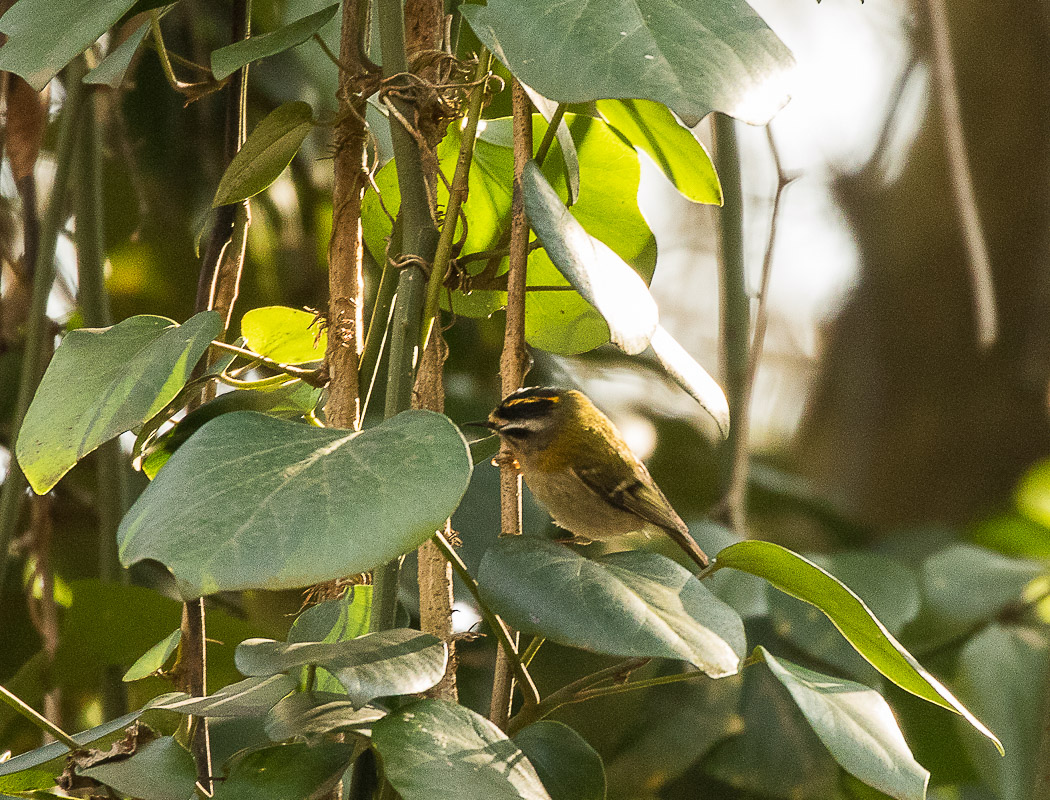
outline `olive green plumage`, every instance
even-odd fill
[[[635,456],[611,421],[582,392],[546,387],[528,387],[509,395],[489,416],[487,426],[498,432],[507,452],[513,457],[534,496],[548,509],[557,524],[573,533],[577,542],[603,540],[635,531],[664,531],[703,568],[709,560],[688,534],[688,529],[652,479],[644,464]]]

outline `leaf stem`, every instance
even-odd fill
[[[567,108],[567,104],[561,102],[552,114],[543,137],[536,151],[534,159],[538,166],[542,166],[548,154],[557,133],[558,128],[561,124]]]
[[[540,702],[538,690],[527,668],[527,662],[524,656],[519,656],[511,631],[504,621],[497,615],[488,609],[481,597],[479,586],[456,551],[442,533],[435,533],[433,540],[458,576],[466,585],[478,604],[482,616],[500,642],[501,652],[505,652],[521,687],[526,707],[534,706]]]
[[[460,146],[442,227],[429,277],[423,315],[421,349],[425,351],[436,318],[439,312],[440,293],[449,263],[462,204],[467,198],[469,176],[477,133],[478,125],[486,92],[486,77],[490,70],[491,54],[483,47],[473,79],[475,85],[469,104],[465,125],[461,134]]]
[[[4,687],[0,685],[0,699],[11,708],[33,724],[67,746],[72,750],[79,750],[81,745],[68,734]]]
[[[47,303],[55,277],[55,254],[57,242],[65,221],[65,204],[68,193],[75,144],[83,103],[83,62],[78,58],[66,69],[66,97],[58,127],[56,147],[56,169],[51,195],[40,224],[38,246],[33,272],[33,286],[30,308],[26,323],[25,343],[16,405],[10,428],[12,444],[17,441],[17,436],[44,369],[43,356],[45,339],[50,336],[50,321],[46,313]],[[12,446],[7,476],[0,490],[0,594],[3,589],[10,554],[9,547],[18,521],[27,482],[14,454]]]
[[[255,352],[249,349],[230,344],[217,340],[212,340],[210,346],[257,361],[281,372],[288,376],[316,384],[319,374],[317,369],[307,369],[276,361]],[[260,385],[261,381],[237,381],[241,383],[256,386]]]
[[[533,637],[529,644],[523,652],[521,656],[521,660],[524,665],[528,667],[546,640],[543,636],[538,635]]]

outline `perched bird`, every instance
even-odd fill
[[[579,543],[603,540],[638,531],[667,533],[700,567],[708,567],[708,558],[688,533],[688,528],[653,481],[646,467],[634,454],[609,418],[579,391],[547,387],[527,387],[510,394],[489,416],[484,426],[498,433],[535,498],[544,505],[557,524],[573,534],[572,541]]]

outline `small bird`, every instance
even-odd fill
[[[667,534],[701,567],[708,567],[709,559],[690,536],[688,529],[609,418],[580,391],[548,387],[526,387],[507,396],[482,425],[498,433],[535,498],[545,506],[557,525],[571,532],[575,544],[603,540],[638,531],[650,534],[659,530]]]

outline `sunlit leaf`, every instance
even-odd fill
[[[579,156],[572,135],[564,118],[562,118],[555,132],[555,136],[560,148],[566,176],[568,194],[567,205],[572,206],[580,194],[580,173]],[[534,107],[549,124],[560,104],[545,97],[526,84],[521,85],[528,95]]]
[[[722,191],[715,168],[705,148],[690,130],[681,126],[664,104],[641,100],[599,100],[597,106],[599,113],[637,148],[647,153],[658,167],[681,194],[694,202],[718,205],[722,205]]]
[[[423,692],[437,684],[445,674],[449,652],[445,643],[430,635],[409,629],[391,629],[340,642],[295,642],[287,643],[264,639],[252,639],[241,643],[237,648],[236,661],[238,667],[245,675],[271,675],[309,665],[321,666],[337,677],[346,689],[350,701],[359,708],[377,697]]]
[[[281,52],[304,42],[323,27],[335,14],[339,7],[337,3],[266,34],[256,35],[216,50],[211,53],[211,66],[214,77],[219,80],[226,78],[242,67],[256,60]]]
[[[563,546],[532,537],[506,537],[487,550],[478,574],[484,600],[514,628],[543,636],[558,643],[624,657],[662,657],[687,660],[714,678],[736,673],[746,645],[742,622],[737,614],[708,591],[689,571],[659,554],[640,552],[619,552],[590,560]]]
[[[857,683],[820,674],[782,659],[777,659],[763,648],[758,649],[772,673],[788,690],[817,735],[842,767],[866,783],[899,800],[923,800],[930,775],[914,758],[886,701],[874,690]]]
[[[322,602],[307,609],[300,614],[293,623],[288,635],[289,643],[306,642],[336,642],[354,639],[369,632],[370,616],[373,586],[369,585],[355,585],[346,595]]]
[[[954,711],[964,717],[1002,751],[1000,741],[902,646],[856,595],[831,575],[801,556],[773,543],[760,541],[746,541],[730,546],[718,554],[716,564],[721,567],[730,567],[762,577],[782,591],[815,606],[823,611],[858,652],[882,674],[902,688],[932,703]]]
[[[194,697],[181,693],[155,704],[156,708],[186,715],[210,717],[233,717],[256,716],[265,714],[281,699],[296,688],[297,681],[288,675],[279,674],[259,677],[250,677],[242,681],[228,685],[205,697]]]
[[[227,413],[206,424],[174,455],[126,515],[117,534],[121,558],[126,566],[151,557],[169,568],[187,596],[234,589],[299,587],[367,571],[411,550],[430,537],[456,507],[469,481],[471,465],[466,441],[447,417],[427,411],[409,411],[363,432],[319,428],[248,412]]]
[[[606,779],[601,757],[578,733],[563,723],[543,719],[526,727],[513,736],[514,741],[522,750],[537,772],[552,800],[606,800]]]
[[[313,744],[296,742],[251,750],[235,756],[226,776],[215,784],[214,800],[259,800],[264,797],[273,800],[317,797],[340,778],[350,762],[353,752],[352,745],[336,742],[320,742]]]
[[[0,50],[0,71],[13,72],[21,76],[32,86],[39,91],[69,62],[89,47],[133,5],[134,0],[98,0],[91,2],[80,0],[18,0],[0,19],[0,32],[7,34],[8,40]]]
[[[659,324],[653,334],[649,344],[661,365],[671,378],[690,394],[715,421],[723,437],[727,436],[731,422],[729,415],[728,401],[724,392],[714,378]]]
[[[172,736],[165,736],[147,743],[128,758],[111,760],[86,769],[78,770],[79,774],[92,778],[111,787],[122,794],[146,800],[186,800],[193,795],[197,776],[193,756]]]
[[[149,419],[175,397],[191,375],[192,370],[212,340],[221,333],[221,318],[216,312],[202,312],[181,325],[163,317],[136,316],[107,329],[76,329],[66,336],[47,369],[21,428],[16,448],[17,458],[33,489],[40,494],[47,493],[70,468],[103,443]]]
[[[127,671],[121,679],[125,682],[132,682],[149,676],[161,669],[175,651],[181,640],[181,630],[177,629],[144,653]]]
[[[373,727],[373,744],[382,759],[385,776],[404,800],[431,800],[435,797],[454,797],[458,800],[551,800],[535,770],[515,743],[491,722],[463,706],[445,701],[428,699],[415,702],[375,723]]]
[[[275,181],[290,163],[314,125],[312,108],[306,102],[296,101],[283,104],[273,111],[254,128],[241,148],[234,157],[220,180],[213,202],[213,207],[234,203],[247,199],[262,191]]]
[[[560,102],[578,103],[607,98],[642,98],[664,103],[692,126],[714,109],[754,124],[763,124],[788,101],[787,79],[794,62],[788,49],[743,0],[690,0],[641,4],[635,0],[567,0],[553,5],[543,0],[489,0],[486,5],[463,5],[461,12],[481,41],[515,76],[547,97]]]
[[[353,729],[357,730],[368,729],[377,720],[382,718],[386,712],[373,706],[358,707],[343,695],[321,692],[295,692],[284,698],[271,709],[266,719],[266,733],[272,740],[279,741],[299,736],[312,737],[335,731]]]
[[[241,322],[241,333],[247,348],[277,362],[294,365],[323,360],[327,345],[327,334],[323,331],[317,333],[317,315],[305,311],[281,306],[268,306],[253,309],[245,313]]]

